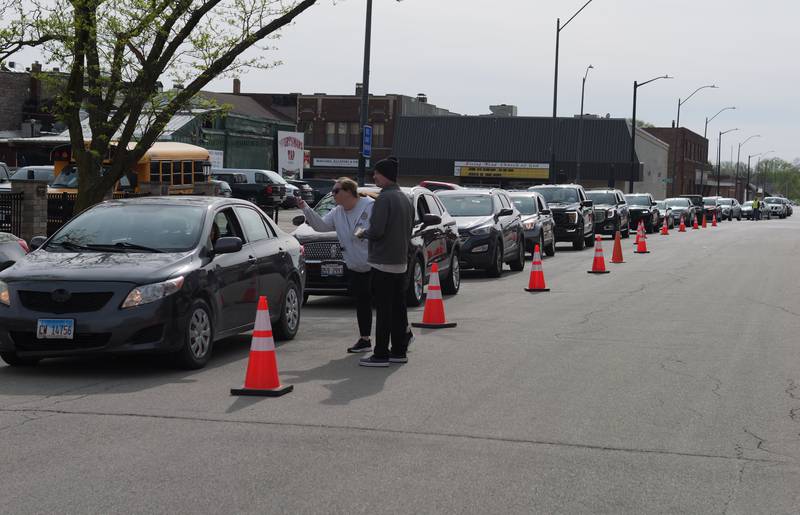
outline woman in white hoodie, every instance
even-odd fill
[[[333,197],[337,206],[322,217],[321,217],[302,200],[298,200],[298,205],[303,211],[306,221],[310,227],[319,232],[336,231],[345,263],[348,269],[349,292],[356,299],[358,324],[361,338],[354,345],[346,350],[352,354],[371,351],[372,314],[371,267],[367,262],[368,252],[368,241],[354,236],[358,229],[368,229],[374,201],[368,197],[359,197],[357,183],[351,179],[344,177],[337,180],[332,190]]]

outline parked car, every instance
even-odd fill
[[[667,220],[667,224],[669,229],[674,229],[674,219],[671,206],[667,205],[666,200],[656,201],[656,208],[659,212],[659,215],[662,221],[663,226],[663,220]]]
[[[459,258],[460,245],[455,221],[436,197],[429,190],[419,187],[407,188],[402,189],[414,207],[415,218],[408,259],[409,284],[406,297],[408,306],[420,306],[425,299],[424,286],[428,283],[431,263],[438,263],[440,282],[444,293],[453,294],[459,292],[461,279]],[[304,301],[310,295],[346,295],[348,290],[347,269],[336,233],[318,233],[306,224],[304,215],[299,215],[292,220],[298,228],[292,234],[305,247],[307,278]],[[313,209],[322,217],[336,206],[333,196],[330,192]],[[377,197],[380,190],[375,187],[359,188],[359,195]]]
[[[453,183],[436,181],[428,180],[424,180],[419,183],[419,186],[427,188],[432,191],[447,190],[455,190],[464,188],[461,185]]]
[[[271,210],[280,205],[285,200],[286,194],[285,183],[275,180],[275,171],[270,175],[268,170],[244,169],[221,168],[211,170],[211,179],[222,180],[230,185],[233,197],[251,202],[264,209]]]
[[[7,184],[10,189],[10,183],[9,183],[11,176],[11,172],[6,163],[0,161],[0,184]]]
[[[753,200],[746,202],[742,204],[741,208],[743,217],[752,220],[753,218]],[[771,214],[769,206],[765,202],[761,201],[759,205],[760,218],[763,220],[767,220],[771,218]]]
[[[765,197],[764,200],[765,203],[769,209],[772,217],[777,217],[782,219],[788,217],[788,210],[783,198],[779,197]]]
[[[202,368],[211,357],[214,341],[253,329],[259,294],[268,297],[274,334],[279,338],[292,339],[299,327],[305,271],[301,244],[280,229],[254,205],[242,200],[197,196],[160,196],[106,201],[79,214],[48,239],[37,237],[30,242],[33,251],[0,274],[0,358],[10,365],[31,365],[46,357],[108,353],[167,353],[185,368]]]
[[[7,182],[0,182],[0,191],[11,189],[11,180],[29,180],[32,172],[34,180],[47,181],[49,184],[53,182],[55,176],[53,166],[26,166],[17,169],[11,176]]]
[[[742,220],[742,215],[741,206],[736,198],[719,198],[717,203],[721,210],[722,214],[722,219],[726,218],[731,221],[735,218],[738,220]]]
[[[29,253],[29,248],[25,240],[10,233],[0,232],[0,271],[4,270]]]
[[[548,256],[555,256],[555,223],[546,201],[541,194],[530,191],[510,191],[509,196],[516,209],[520,212],[522,225],[524,232],[525,250],[532,253],[536,244],[540,245],[540,250]]]
[[[541,185],[532,187],[528,190],[540,193],[547,202],[552,214],[555,224],[556,242],[564,241],[571,242],[575,250],[582,250],[585,246],[594,247],[594,215],[593,202],[587,196],[582,186],[575,184],[564,184],[560,185]]]
[[[685,225],[691,225],[693,219],[696,213],[695,207],[689,199],[684,197],[674,197],[665,199],[665,204],[671,211],[673,222],[673,226],[681,224],[680,223],[682,217]]]
[[[702,221],[702,218],[705,208],[702,195],[688,194],[683,194],[678,197],[687,198],[693,206],[694,209],[692,214],[697,216],[698,223]],[[692,223],[692,218],[686,221],[687,225]]]
[[[594,229],[596,234],[615,235],[619,230],[622,238],[628,238],[630,234],[629,207],[623,193],[617,189],[596,189],[586,191],[587,198],[593,201],[594,215],[595,224]]]
[[[508,263],[513,271],[523,271],[525,260],[525,241],[520,212],[516,209],[507,192],[499,189],[464,189],[454,190],[440,190],[435,193],[456,221],[461,244],[460,263],[462,268],[484,269],[490,277],[500,277],[504,263]]]
[[[704,214],[705,214],[707,223],[711,223],[714,217],[716,217],[717,221],[720,222],[722,221],[722,209],[718,202],[722,197],[714,196],[708,197],[703,197],[704,209]],[[700,219],[702,222],[702,215]]]
[[[297,188],[296,196],[298,196],[311,206],[315,203],[315,196],[313,188],[304,180],[296,179],[285,179],[287,183]]]
[[[287,183],[285,186],[286,190],[286,195],[283,202],[281,203],[281,207],[285,209],[290,209],[298,207],[298,199],[301,198],[301,194],[300,189],[292,184]]]
[[[214,196],[217,196],[227,198],[232,198],[232,190],[230,186],[226,181],[211,179],[210,182],[215,185],[214,192]]]
[[[316,178],[304,178],[303,180],[311,187],[314,197],[313,201],[309,203],[313,208],[321,199],[331,192],[336,182],[334,179]]]
[[[646,233],[653,233],[664,223],[657,208],[656,203],[651,194],[646,193],[625,194],[625,198],[629,206],[630,222],[631,229],[636,230],[640,221],[643,222]]]

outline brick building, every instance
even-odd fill
[[[709,194],[709,175],[712,167],[708,164],[708,140],[702,136],[686,128],[652,127],[643,129],[670,146],[667,170],[668,176],[672,181],[667,188],[667,195],[676,196],[683,194]],[[705,190],[701,192],[701,181]]]

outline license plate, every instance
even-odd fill
[[[67,339],[72,340],[74,336],[74,320],[70,319],[39,319],[37,327],[37,339]]]
[[[339,263],[322,263],[321,266],[321,277],[339,277],[344,275],[344,265]]]

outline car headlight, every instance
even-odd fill
[[[182,288],[185,277],[181,276],[167,281],[136,287],[130,292],[123,303],[122,308],[129,308],[138,306],[153,302],[178,292]]]
[[[568,213],[567,214],[567,219],[570,224],[573,224],[577,223],[578,217],[578,213],[576,212],[570,212]]]
[[[493,225],[485,225],[470,230],[470,233],[474,235],[486,235],[490,233],[492,229]]]
[[[10,306],[10,292],[6,283],[0,280],[0,304],[7,305],[5,306]]]
[[[607,218],[613,218],[615,215],[616,214],[614,209],[608,209],[606,213]]]
[[[523,226],[524,230],[533,230],[536,224],[536,222],[534,221],[527,221],[523,223]]]

